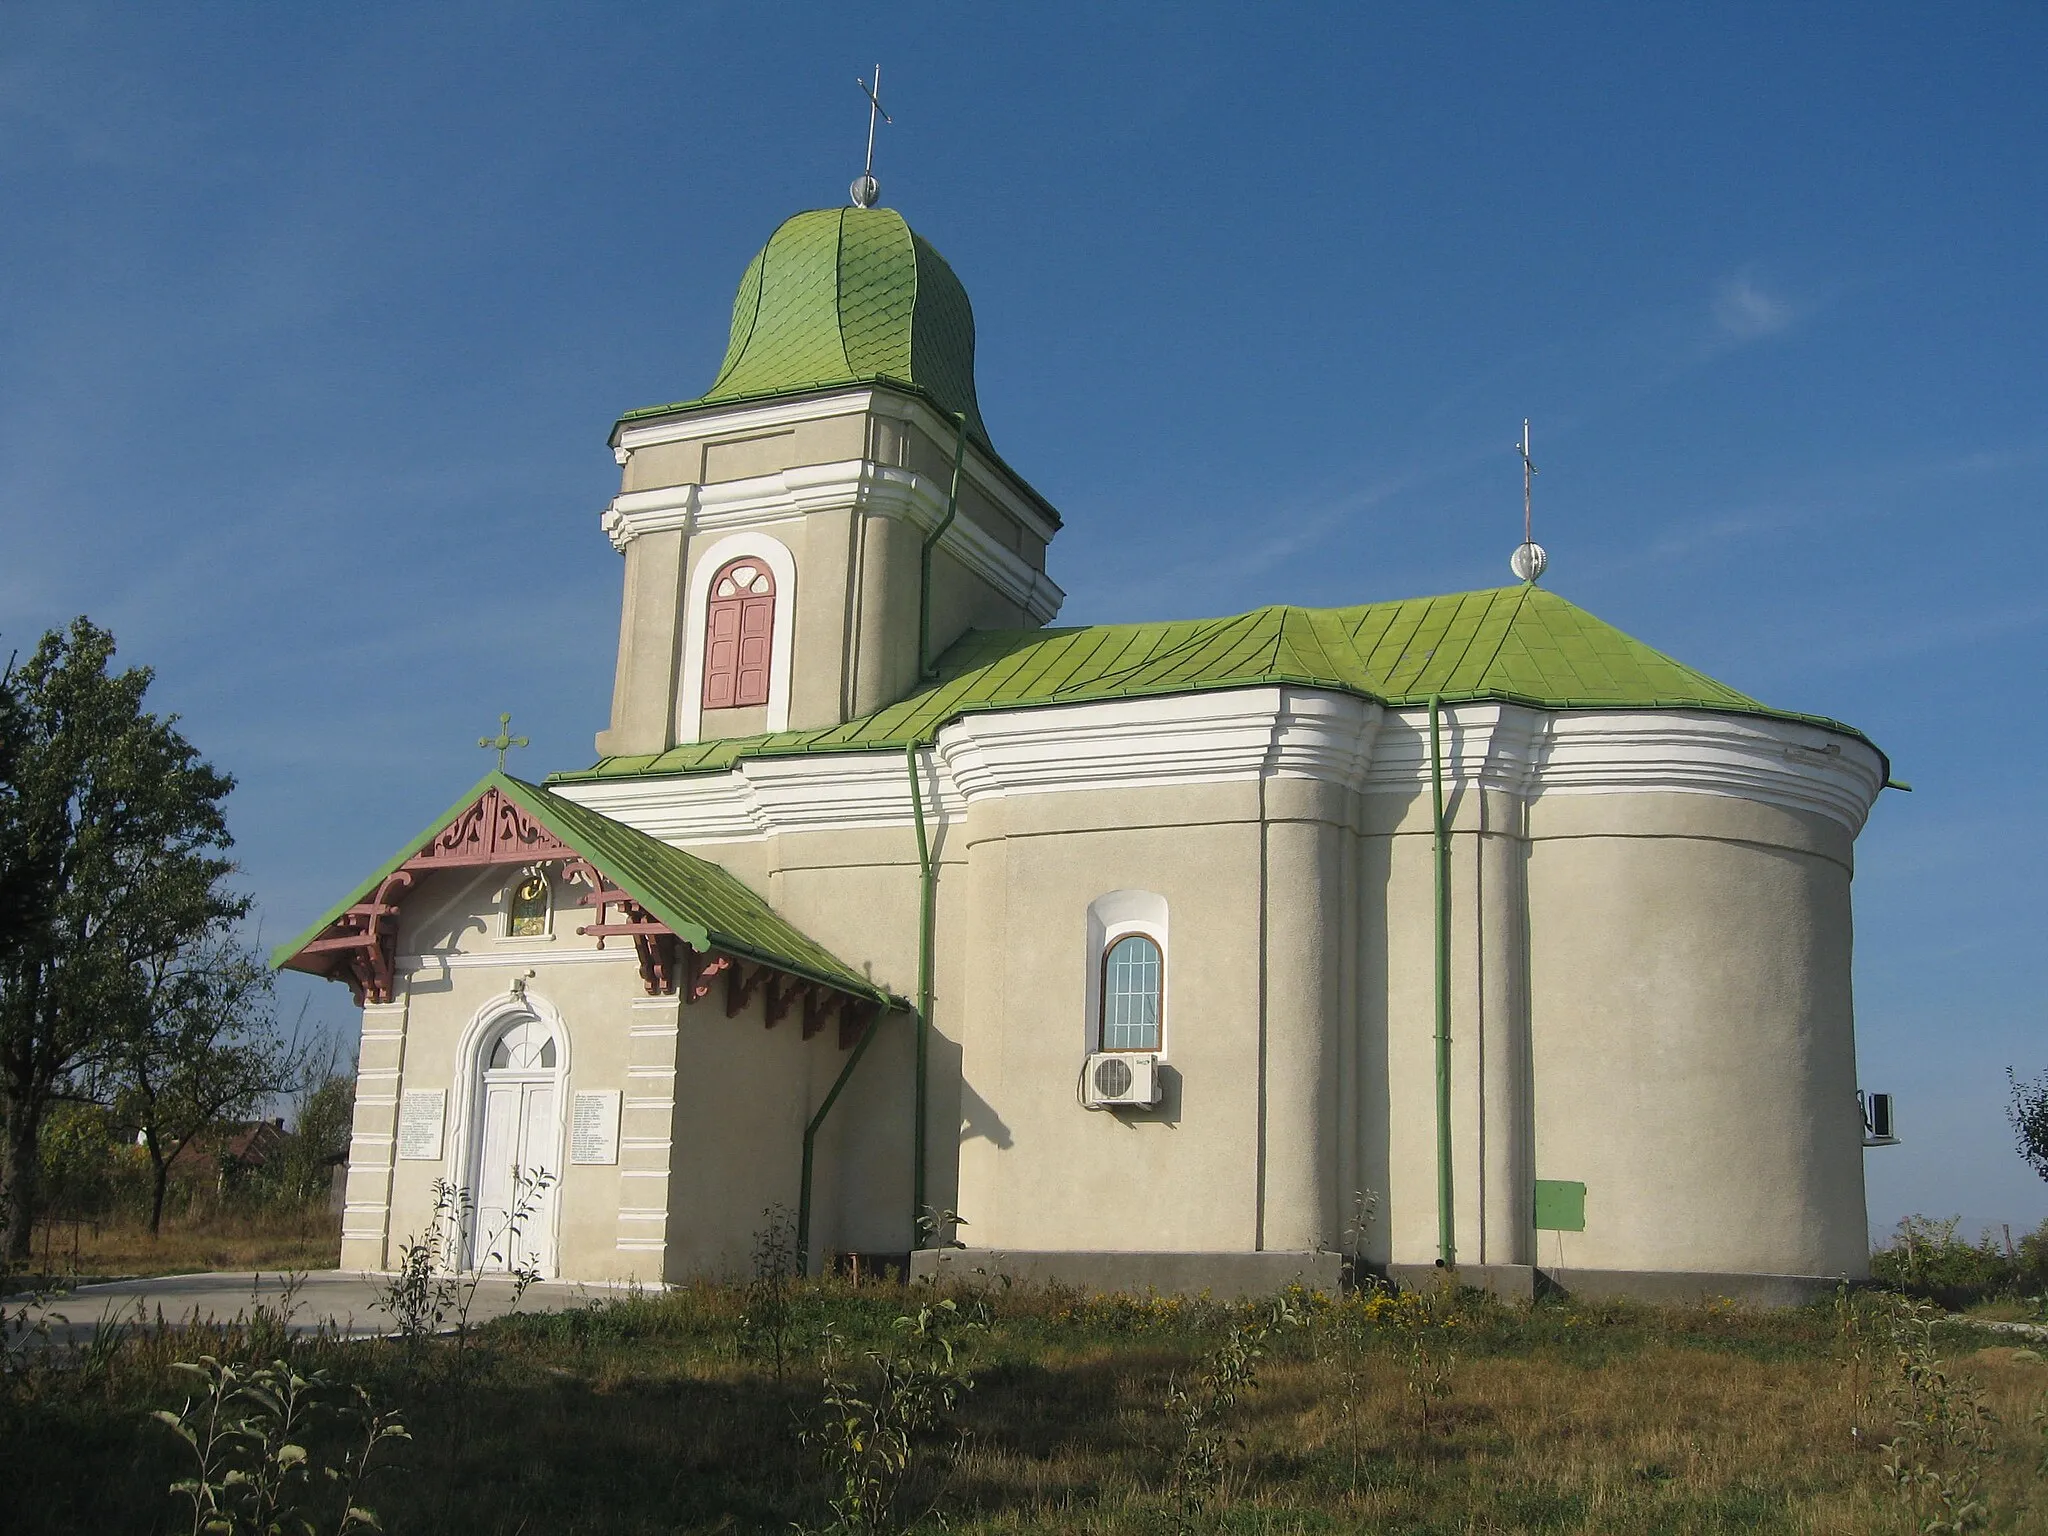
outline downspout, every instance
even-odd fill
[[[809,1275],[810,1236],[812,1207],[815,1137],[876,1034],[885,1010],[878,1010],[855,1047],[823,1102],[807,1124],[803,1138],[796,1244],[801,1273]]]
[[[924,813],[917,759],[917,742],[906,743],[906,760],[918,844],[920,877],[919,981],[915,1030],[911,1244],[913,1251],[920,1247],[920,1223],[925,1219],[926,1187],[929,1023],[933,998],[935,918],[935,873]],[[964,458],[966,421],[964,413],[955,413],[956,442],[945,514],[921,544],[918,653],[920,682],[936,674],[931,644],[932,568],[935,548],[957,516],[959,487]]]
[[[1450,849],[1445,816],[1440,720],[1442,701],[1440,693],[1430,697],[1430,745],[1434,822],[1433,858],[1434,872],[1436,1136],[1437,1141],[1439,1262],[1446,1269],[1456,1267],[1454,1194],[1451,1129],[1450,945]]]
[[[917,744],[914,740],[906,746],[906,758],[918,845],[921,883],[917,1013],[915,1027],[915,1083],[911,1249],[921,1248],[919,1224],[924,1220],[926,1201],[927,1073],[929,1026],[933,997],[936,881],[925,820],[917,756]]]
[[[919,626],[919,661],[921,678],[930,678],[935,671],[930,642],[932,566],[934,549],[957,515],[958,495],[965,445],[965,413],[955,413],[956,445],[946,510],[941,520],[923,541],[921,556]]]

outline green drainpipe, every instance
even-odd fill
[[[1440,721],[1442,695],[1432,695],[1430,702],[1430,742],[1434,821],[1435,993],[1436,1129],[1437,1133],[1439,1260],[1446,1269],[1455,1267],[1454,1196],[1451,1131],[1450,940],[1450,849],[1445,817]]]
[[[915,1046],[915,1094],[914,1111],[912,1249],[920,1248],[919,1223],[923,1218],[926,1204],[927,1069],[929,1025],[933,999],[935,916],[935,874],[925,820],[917,758],[917,742],[906,745],[906,757],[918,844],[921,882],[918,994]]]
[[[878,1009],[819,1108],[808,1122],[803,1136],[801,1172],[796,1239],[801,1270],[805,1275],[809,1274],[809,1245],[812,1208],[815,1137],[879,1029],[885,1009]]]
[[[932,561],[935,547],[957,515],[958,495],[965,445],[965,413],[955,413],[956,442],[947,507],[944,516],[923,542],[921,557],[919,627],[920,676],[930,678],[935,671],[930,642]]]

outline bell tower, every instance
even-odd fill
[[[703,397],[627,413],[610,438],[624,476],[602,522],[626,567],[611,724],[596,742],[604,757],[651,757],[679,744],[778,731],[828,728],[894,703],[921,687],[933,659],[969,628],[1036,628],[1056,615],[1064,594],[1044,575],[1046,546],[1061,526],[1057,512],[993,451],[975,396],[973,316],[966,292],[946,262],[891,209],[858,206],[801,213],[781,224],[741,276],[725,362]]]

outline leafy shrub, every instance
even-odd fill
[[[2033,1299],[2048,1291],[2048,1224],[2018,1242],[2009,1254],[2002,1242],[1989,1236],[1974,1244],[1959,1238],[1960,1217],[1935,1219],[1915,1214],[1900,1221],[1890,1244],[1872,1255],[1872,1276],[1890,1289],[1955,1310],[1995,1298]]]

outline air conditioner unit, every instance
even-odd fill
[[[1092,1053],[1087,1059],[1083,1075],[1082,1096],[1084,1105],[1091,1109],[1122,1107],[1150,1107],[1160,1103],[1162,1090],[1158,1059],[1155,1055],[1126,1052]]]
[[[1865,1129],[1864,1146],[1881,1146],[1898,1144],[1893,1115],[1893,1097],[1890,1093],[1876,1092],[1859,1092]]]

